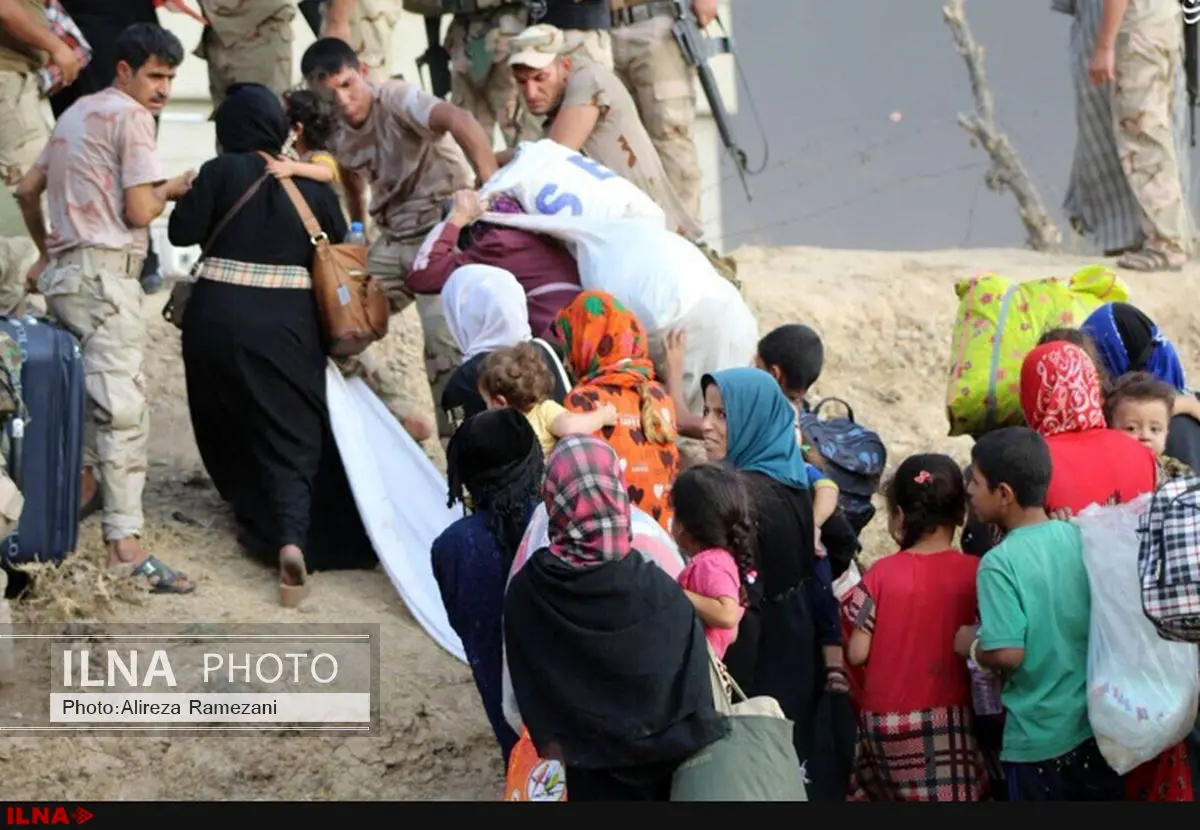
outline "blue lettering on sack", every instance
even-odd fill
[[[616,177],[615,173],[592,160],[578,154],[569,157],[568,161],[591,175],[601,181]]]
[[[569,193],[562,193],[556,196],[555,195],[559,185],[553,184],[547,184],[538,192],[535,202],[538,212],[544,215],[554,215],[565,209],[569,208],[572,215],[578,216],[582,214],[583,208],[579,198]]]
[[[554,215],[568,208],[572,215],[579,216],[583,211],[582,203],[577,196],[566,192],[556,194],[559,189],[558,185],[552,183],[544,186],[537,195],[534,203],[539,213],[545,215]],[[569,157],[568,161],[600,182],[614,177],[618,175],[596,162],[581,155],[577,154]]]

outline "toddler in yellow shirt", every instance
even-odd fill
[[[512,407],[526,416],[538,438],[544,455],[548,456],[557,440],[571,434],[592,434],[617,423],[619,411],[610,403],[595,411],[586,413],[572,413],[550,397],[554,386],[553,377],[537,349],[530,343],[522,343],[515,346],[496,350],[485,359],[478,383],[478,391],[489,409]]]

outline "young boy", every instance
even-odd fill
[[[1159,462],[1159,482],[1194,474],[1189,466],[1165,454],[1170,425],[1178,393],[1172,387],[1146,372],[1134,372],[1121,376],[1114,384],[1105,401],[1105,416],[1110,427],[1127,433],[1154,452]]]
[[[973,448],[968,494],[977,519],[997,524],[1007,535],[982,559],[977,578],[981,625],[961,627],[955,640],[955,651],[985,669],[1004,675],[1002,701],[1007,711],[1001,754],[1006,770],[1009,801],[1103,801],[1124,799],[1123,781],[1102,759],[1087,714],[1087,655],[1090,609],[1090,592],[1079,529],[1066,522],[1051,520],[1043,507],[1051,476],[1050,452],[1043,438],[1028,427],[1009,427],[982,436]]]

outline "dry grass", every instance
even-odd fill
[[[19,603],[14,603],[14,621],[29,624],[43,624],[102,621],[116,615],[120,604],[140,605],[149,592],[145,579],[134,577],[130,568],[107,568],[103,548],[89,550],[81,549],[61,563],[29,563],[15,568],[29,575],[30,581]]]

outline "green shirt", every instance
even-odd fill
[[[1087,658],[1090,612],[1090,589],[1082,555],[1082,537],[1077,527],[1059,520],[1011,530],[1002,543],[984,555],[976,577],[981,620],[979,649],[987,651],[1006,648],[1024,648],[1022,665],[1005,679],[1001,697],[1007,712],[1001,760],[1018,763],[1045,761],[1067,753],[1093,736],[1087,713]]]

